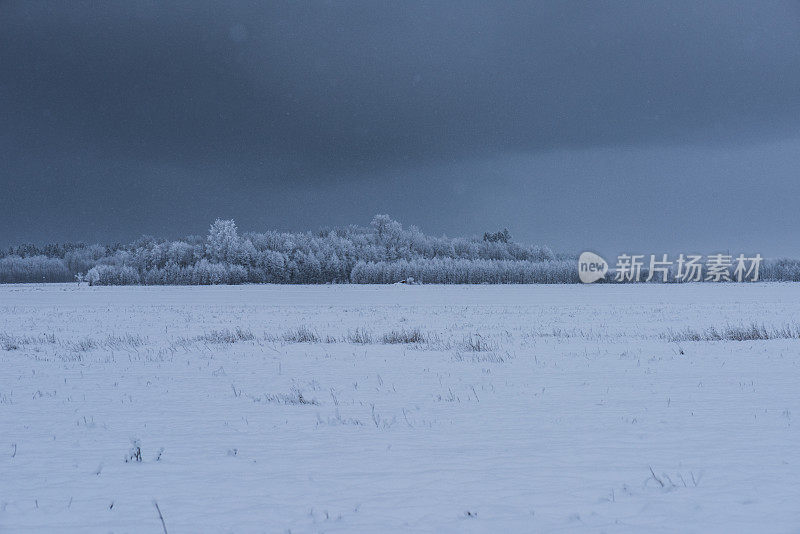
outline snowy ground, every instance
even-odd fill
[[[752,324],[780,327],[800,319],[800,284],[641,286],[282,286],[110,288],[44,285],[0,286],[0,532],[163,532],[155,500],[170,534],[189,532],[800,532],[800,390],[800,340],[790,339],[673,342],[663,337],[671,331]]]

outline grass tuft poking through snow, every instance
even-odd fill
[[[255,338],[251,331],[238,327],[234,330],[227,329],[219,330],[213,330],[196,337],[193,339],[196,341],[215,344],[231,344],[243,341],[253,341]]]
[[[373,337],[371,333],[362,327],[361,328],[357,328],[353,331],[349,332],[345,338],[345,342],[356,344],[373,344]]]
[[[431,336],[425,334],[419,330],[419,327],[411,330],[402,330],[398,331],[394,330],[384,334],[381,338],[381,343],[386,344],[414,344],[427,343]]]
[[[296,329],[285,332],[278,339],[286,343],[317,343],[321,341],[319,334],[315,331],[304,325]],[[277,339],[267,336],[267,340],[273,341]]]
[[[496,343],[489,340],[484,336],[476,333],[464,338],[459,347],[462,350],[470,352],[489,352],[497,350],[498,347]]]
[[[678,331],[671,330],[661,335],[662,339],[674,342],[691,341],[746,341],[780,339],[800,339],[800,325],[787,325],[778,328],[752,323],[746,326],[734,326],[728,325],[722,328],[710,327],[703,330],[697,330],[690,328]]]

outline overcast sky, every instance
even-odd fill
[[[547,244],[564,251],[709,253],[724,250],[800,256],[800,1],[531,2],[437,1],[422,2],[172,1],[39,2],[4,0],[0,10],[0,246],[30,241],[128,241],[144,233],[168,237],[204,233],[214,217],[233,217],[242,230],[303,230],[350,223],[365,224],[379,211],[433,234],[471,235],[508,226],[516,240]]]

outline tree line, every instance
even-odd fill
[[[335,283],[392,283],[413,278],[423,283],[521,283],[546,280],[538,275],[548,265],[558,263],[558,258],[548,247],[523,245],[513,242],[507,230],[486,235],[482,238],[453,238],[425,235],[416,226],[405,227],[386,215],[376,215],[368,227],[351,226],[308,232],[240,232],[233,220],[216,220],[210,227],[207,236],[192,236],[173,241],[145,236],[129,244],[97,245],[74,244],[20,245],[0,253],[0,283],[86,281],[92,285],[193,285],[259,283],[308,284]]]
[[[85,281],[92,285],[198,285],[255,283],[310,284],[336,283],[385,284],[413,280],[420,283],[482,284],[578,283],[577,256],[556,254],[549,247],[515,243],[507,229],[472,238],[427,236],[414,226],[405,227],[386,215],[376,215],[367,227],[353,225],[314,232],[240,232],[233,220],[215,220],[206,236],[191,236],[174,241],[145,236],[127,244],[99,245],[73,244],[19,245],[0,252],[0,283]],[[767,259],[761,265],[760,280],[800,281],[800,259]]]

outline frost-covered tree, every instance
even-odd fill
[[[493,242],[509,243],[511,241],[511,237],[509,232],[507,228],[493,233],[485,232],[483,238],[484,241]]]
[[[0,258],[0,283],[50,282],[62,282],[71,281],[74,276],[68,269],[64,261],[59,258],[50,258],[43,255],[29,256],[24,257],[12,255]]]
[[[89,285],[134,285],[140,283],[140,275],[137,270],[129,266],[105,265],[98,265],[89,270],[86,276]]]
[[[237,228],[234,220],[229,220],[217,219],[210,227],[207,239],[206,250],[210,260],[216,262],[224,262],[229,261],[234,258],[239,247],[239,240]]]
[[[402,226],[399,222],[395,221],[388,215],[382,214],[378,214],[372,219],[371,226],[373,227],[378,242],[381,243],[391,240],[397,239],[402,234]]]

